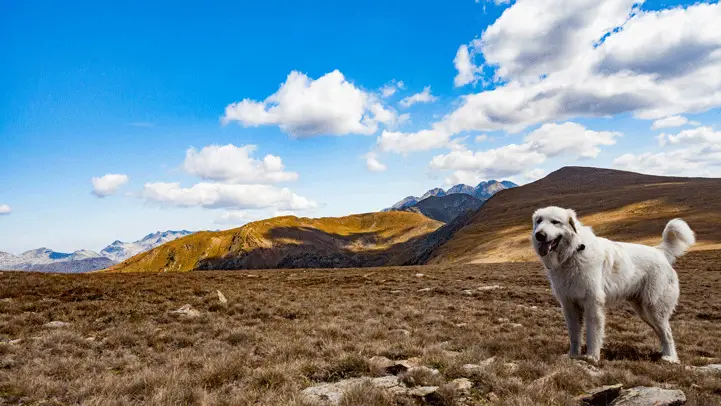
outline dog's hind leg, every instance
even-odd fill
[[[587,356],[595,361],[600,360],[600,354],[603,343],[605,323],[605,316],[603,303],[601,303],[593,299],[591,299],[586,301],[584,308],[584,318],[587,326],[586,331]]]
[[[582,311],[576,303],[570,300],[561,304],[570,340],[570,344],[569,357],[576,358],[580,356],[580,345],[582,325]]]
[[[673,363],[678,363],[679,361],[676,351],[675,344],[672,333],[671,327],[669,322],[670,312],[660,312],[660,314],[652,310],[646,309],[646,314],[649,322],[661,341],[662,349],[662,360]]]

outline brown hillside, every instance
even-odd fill
[[[667,221],[676,217],[683,217],[696,233],[699,242],[693,249],[721,248],[721,179],[698,178],[662,177],[608,169],[577,167],[565,167],[532,184],[502,191],[493,197],[471,218],[443,244],[424,254],[426,263],[478,263],[534,260],[535,256],[530,247],[531,215],[537,208],[552,205],[575,209],[584,223],[593,227],[597,235],[621,241],[656,244]]]
[[[218,232],[200,232],[175,240],[107,269],[111,272],[152,272],[189,271],[199,269],[243,269],[377,266],[401,264],[407,261],[409,250],[406,246],[440,227],[442,223],[427,218],[421,214],[401,212],[385,212],[354,215],[336,218],[300,218],[292,216],[280,217],[251,223],[239,228]]]

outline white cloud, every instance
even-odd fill
[[[674,150],[657,153],[648,152],[639,154],[624,154],[613,161],[614,166],[621,169],[659,175],[696,176],[721,176],[721,132],[715,131],[709,127],[700,127],[682,131],[677,134],[661,134],[658,138],[661,146],[678,148]]]
[[[239,210],[230,210],[222,212],[216,219],[214,223],[218,224],[241,225],[251,221],[250,216],[247,211]]]
[[[549,157],[554,157],[560,155],[574,155],[580,158],[596,158],[600,152],[600,146],[609,146],[615,144],[615,138],[621,136],[620,132],[594,131],[585,129],[582,125],[572,122],[567,122],[562,124],[549,123],[544,125],[527,135],[525,139],[526,143],[530,144],[531,148]]]
[[[382,98],[387,98],[393,96],[399,89],[403,89],[404,85],[403,81],[396,81],[394,78],[392,81],[386,84],[380,89]]]
[[[675,135],[663,134],[659,135],[658,139],[661,146],[664,146],[668,144],[712,144],[721,145],[721,131],[714,131],[713,128],[704,126],[682,131]]]
[[[294,136],[338,135],[357,134],[374,134],[378,129],[380,123],[390,127],[397,122],[397,113],[383,105],[376,96],[360,89],[346,80],[341,71],[335,70],[315,80],[297,71],[291,72],[278,91],[262,101],[247,99],[226,106],[223,122],[237,121],[246,126],[277,125],[284,131]]]
[[[92,194],[99,198],[103,198],[115,194],[119,188],[128,183],[129,179],[127,175],[123,174],[107,174],[101,177],[93,177],[91,180],[93,187]]]
[[[596,157],[600,152],[600,146],[607,146],[615,144],[615,138],[622,135],[616,132],[598,132],[589,130],[577,123],[569,122],[561,124],[550,123],[542,126],[527,135],[522,144],[512,144],[497,148],[474,152],[470,150],[457,148],[446,154],[435,156],[430,163],[431,169],[440,170],[454,170],[447,183],[460,183],[492,178],[500,178],[514,176],[530,171],[537,165],[543,163],[549,158],[565,156],[577,159]]]
[[[428,103],[436,101],[438,98],[432,95],[430,86],[426,86],[422,92],[403,98],[399,103],[402,107],[407,108],[417,103]]]
[[[12,210],[10,206],[6,204],[0,204],[0,215],[9,215],[12,211]]]
[[[377,145],[380,150],[384,152],[392,152],[404,154],[410,152],[427,150],[440,148],[448,145],[450,138],[450,134],[441,130],[432,129],[411,133],[396,132],[384,130],[377,140]]]
[[[248,185],[213,183],[199,183],[187,188],[181,187],[179,183],[170,183],[159,182],[145,184],[141,196],[149,201],[182,207],[191,207],[196,206],[213,209],[218,208],[224,208],[237,210],[273,208],[280,210],[305,210],[314,208],[318,205],[310,200],[296,194],[289,189],[266,185]]]
[[[379,161],[376,152],[368,152],[364,157],[366,160],[366,166],[369,171],[374,172],[382,172],[386,170],[387,166]]]
[[[656,129],[667,128],[679,127],[685,125],[689,121],[686,117],[678,115],[673,115],[675,116],[671,116],[656,120],[652,124],[651,129],[656,130]]]
[[[460,45],[453,62],[455,67],[458,72],[454,79],[454,87],[460,87],[472,83],[476,83],[481,77],[482,68],[475,65],[473,61],[474,54],[467,45]]]
[[[187,149],[183,166],[186,172],[206,180],[211,180],[229,183],[272,183],[298,180],[298,174],[294,172],[285,172],[281,157],[268,154],[262,160],[256,159],[251,156],[257,147],[253,145],[247,145],[239,147],[232,144],[222,146],[216,145],[206,146],[199,151],[194,148]]]
[[[474,53],[485,60],[484,67],[495,70],[496,88],[461,97],[460,107],[432,126],[454,135],[466,131],[483,131],[502,130],[517,132],[535,124],[581,117],[607,117],[628,112],[641,119],[658,119],[679,114],[701,112],[721,105],[721,33],[716,22],[721,21],[721,3],[699,3],[686,7],[645,11],[634,7],[638,0],[611,0],[600,2],[592,0],[517,0],[478,38],[460,50],[456,59],[466,63],[457,78],[457,84],[469,83],[476,79],[476,68],[469,57]]]
[[[487,134],[482,134],[475,137],[475,141],[478,143],[490,140]]]

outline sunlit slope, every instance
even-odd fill
[[[531,216],[535,209],[550,205],[574,208],[585,225],[592,225],[597,235],[622,241],[656,244],[667,221],[676,217],[683,217],[696,233],[699,242],[694,249],[721,248],[721,179],[663,177],[606,169],[579,167],[565,167],[536,182],[520,187],[502,191],[493,197],[468,220],[465,226],[456,231],[447,242],[427,253],[425,263],[441,263],[456,262],[467,263],[521,261],[535,260],[530,246]]]
[[[416,213],[398,212],[362,214],[336,218],[300,218],[292,216],[279,217],[251,223],[239,228],[218,232],[199,232],[168,243],[107,269],[111,272],[156,272],[189,271],[199,269],[243,269],[374,266],[402,264],[407,260],[408,252],[407,246],[440,227],[441,223]]]

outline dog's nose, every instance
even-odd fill
[[[546,242],[547,238],[547,236],[544,232],[540,231],[535,234],[535,239],[540,242]]]

